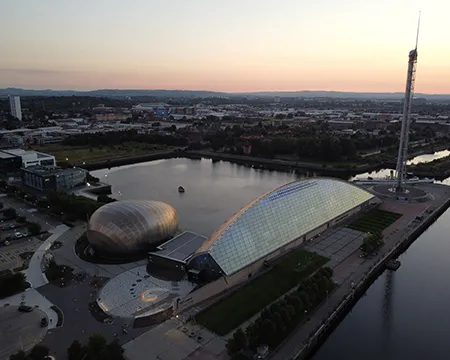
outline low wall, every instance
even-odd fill
[[[401,240],[369,270],[367,274],[354,286],[354,290],[345,297],[337,308],[333,312],[314,333],[309,339],[307,343],[300,345],[298,349],[287,360],[300,360],[307,359],[322,344],[335,328],[363,295],[374,281],[385,271],[385,265],[388,260],[395,258],[407,250],[410,245],[440,216],[450,207],[450,197],[429,216],[421,223]]]

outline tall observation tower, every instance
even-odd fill
[[[404,102],[401,132],[396,169],[396,179],[395,192],[405,192],[405,187],[404,187],[406,176],[406,164],[408,156],[408,147],[410,126],[411,120],[410,118],[411,112],[415,81],[416,67],[418,54],[417,50],[420,22],[420,12],[419,15],[419,19],[418,23],[415,48],[409,52],[409,56],[406,87]]]

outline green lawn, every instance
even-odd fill
[[[220,335],[225,335],[256,314],[299,283],[303,279],[310,275],[326,263],[330,259],[302,250],[297,250],[280,261],[274,268],[237,291],[201,313],[196,317],[196,321],[211,330]]]
[[[121,158],[155,153],[163,151],[169,151],[175,149],[174,147],[170,147],[163,145],[127,142],[120,145],[114,146],[93,147],[77,146],[72,146],[56,144],[32,146],[33,150],[51,154],[55,156],[57,162],[63,162],[67,161],[73,164],[78,164],[99,162],[104,160]]]
[[[354,222],[346,226],[349,228],[360,231],[373,233],[377,232],[381,232],[401,217],[403,215],[396,213],[390,212],[382,210],[375,210],[363,216]]]

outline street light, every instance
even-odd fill
[[[122,192],[120,191],[118,191],[118,194],[120,198],[121,201],[122,199]]]
[[[105,182],[108,183],[108,176],[109,175],[105,174]]]

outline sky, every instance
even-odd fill
[[[270,91],[323,90],[369,92],[403,92],[405,87],[408,53],[415,45],[418,12],[422,10],[416,83],[416,92],[450,94],[450,1],[444,0],[214,0],[0,0],[0,87],[18,87],[30,89],[69,89],[76,90],[109,89],[180,89],[234,92]]]

